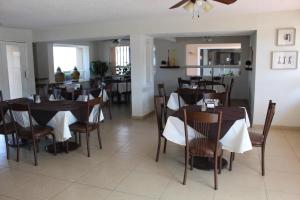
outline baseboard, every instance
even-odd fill
[[[132,119],[135,120],[143,120],[149,117],[154,114],[154,111],[152,111],[147,114],[143,116],[132,116]]]

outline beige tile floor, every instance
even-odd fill
[[[98,148],[96,133],[91,139],[91,158],[87,158],[85,145],[75,151],[54,156],[43,151],[38,154],[39,166],[34,168],[32,152],[26,148],[22,149],[20,163],[15,162],[15,151],[11,149],[11,160],[6,161],[4,139],[0,136],[0,200],[11,200],[15,199],[24,200],[83,200],[149,200],[153,199],[170,200],[188,199],[211,200],[300,200],[300,132],[277,129],[271,130],[266,152],[266,177],[261,177],[260,172],[260,151],[255,149],[242,155],[237,155],[232,173],[225,168],[219,178],[219,191],[213,191],[213,173],[209,171],[194,170],[188,172],[188,181],[186,187],[181,184],[183,173],[183,148],[168,142],[167,154],[162,154],[159,163],[154,162],[157,142],[157,129],[154,116],[144,120],[133,120],[129,117],[130,109],[125,107],[114,107],[113,112],[113,121],[107,120],[101,126],[103,145],[103,150]],[[228,160],[228,152],[225,156]]]

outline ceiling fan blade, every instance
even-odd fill
[[[177,8],[181,6],[190,1],[192,0],[183,0],[179,2],[178,3],[171,7],[169,8],[172,9]]]
[[[213,0],[224,4],[225,4],[229,5],[237,1],[238,0]]]

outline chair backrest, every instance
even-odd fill
[[[189,149],[189,138],[193,138],[195,139],[193,144],[197,152],[197,148],[203,148],[203,146],[208,145],[207,140],[213,140],[215,143],[215,153],[216,151],[219,143],[221,128],[222,116],[222,112],[215,113],[201,112],[192,111],[188,111],[184,108],[184,126],[186,145],[187,149]],[[189,135],[189,134],[193,134],[188,132],[188,126],[190,126],[197,131],[193,135]],[[213,130],[217,130],[213,132],[212,133],[212,126],[217,126],[217,128]]]
[[[0,101],[0,126],[2,121],[2,123],[4,132],[5,133],[6,131],[6,125],[5,114],[8,109],[8,104],[6,102],[2,101]]]
[[[192,105],[197,103],[198,94],[198,90],[197,89],[185,88],[179,88],[177,89],[178,95],[178,99],[179,107],[183,106],[181,105],[180,104],[180,96],[187,104]]]
[[[162,133],[167,119],[166,110],[166,102],[164,97],[162,96],[155,96],[154,99],[154,104],[156,116],[157,121],[158,129],[159,136],[162,136]]]
[[[165,87],[163,83],[159,83],[157,86],[158,88],[158,95],[160,96],[164,96],[165,98],[166,94]]]
[[[272,122],[275,112],[276,103],[273,103],[271,99],[269,102],[269,103],[266,117],[263,131],[264,139],[264,143],[265,143],[271,126]]]
[[[204,92],[203,97],[204,101],[206,99],[219,99],[220,103],[224,106],[228,106],[228,92],[223,92],[225,93],[205,93]]]
[[[18,135],[19,133],[19,131],[25,128],[30,128],[32,136],[32,138],[34,134],[32,118],[30,106],[28,103],[11,103],[13,104],[9,104],[9,110],[11,118],[11,120],[13,123],[15,129],[17,133]],[[29,127],[23,127],[19,125],[16,121],[15,117],[14,112],[26,112],[28,116],[29,120]]]
[[[194,81],[199,81],[203,78],[200,76],[193,76],[189,78],[191,79],[189,80]]]
[[[1,89],[0,92],[0,101],[3,101],[3,97]]]
[[[206,89],[206,81],[205,80],[203,81],[198,81],[197,84],[199,89]]]
[[[86,119],[88,120],[91,112],[95,106],[98,106],[96,111],[96,115],[93,116],[93,122],[90,122],[88,121],[88,124],[99,124],[100,122],[101,107],[102,103],[102,97],[97,97],[91,100],[88,100],[88,102],[86,102],[86,107],[87,105],[86,110],[87,114]]]
[[[184,84],[185,85],[191,85],[191,81],[189,80],[183,80],[183,79],[179,77],[178,80],[178,84],[179,88],[182,88]]]
[[[229,101],[229,106],[231,106],[231,95],[233,87],[234,82],[234,78],[232,78],[230,82],[229,88],[227,88]]]

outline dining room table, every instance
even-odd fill
[[[175,91],[171,93],[167,102],[167,107],[172,110],[175,111],[179,110],[179,105],[182,106],[188,105],[191,101],[191,99],[195,99],[194,98],[193,94],[183,94],[183,96],[179,96],[178,93],[178,91]],[[218,90],[206,89],[200,89],[197,87],[185,87],[193,90],[198,90],[198,93],[197,98],[195,104],[200,105],[202,105],[203,101],[202,101],[204,92],[205,93],[213,93],[211,92],[222,93],[227,91],[223,85],[219,85],[218,88],[219,88]],[[180,104],[179,102],[180,100]]]
[[[231,107],[217,106],[217,107],[209,109],[205,112],[209,112],[213,113],[222,112],[222,117],[220,138],[220,142],[222,145],[222,149],[231,152],[239,153],[243,153],[252,150],[252,146],[248,130],[250,123],[247,111],[244,107]],[[182,107],[168,117],[163,133],[163,135],[167,140],[179,145],[184,146],[186,145],[185,133],[184,128],[184,108],[188,111],[198,112],[202,112],[202,106],[194,105],[192,106],[186,106]],[[213,165],[212,161],[206,158],[196,157],[194,163],[194,167],[200,169],[212,169],[214,165]],[[195,136],[197,131],[193,128],[195,128],[192,123],[188,125],[188,140],[191,141]],[[213,124],[210,128],[210,132],[209,137],[214,137],[217,132],[217,124]],[[223,158],[223,167],[226,167],[227,161]]]
[[[54,100],[42,99],[41,103],[36,103],[30,98],[21,98],[19,99],[9,100],[8,103],[28,103],[30,106],[33,124],[34,125],[38,125],[47,126],[51,127],[56,138],[57,144],[57,153],[65,151],[64,142],[70,139],[72,136],[69,126],[70,125],[78,121],[86,121],[93,122],[98,113],[99,107],[95,107],[89,110],[89,119],[86,119],[86,113],[84,109],[86,110],[85,101],[81,101],[65,100]],[[15,121],[21,126],[26,128],[30,126],[29,117],[27,112],[23,112],[13,111],[12,113]],[[70,151],[74,150],[80,146],[75,142],[69,142],[69,149]],[[53,152],[53,146],[48,144],[47,149],[48,152]],[[104,116],[102,111],[100,108],[100,121],[104,121]],[[6,112],[7,119],[10,119],[9,113]]]

